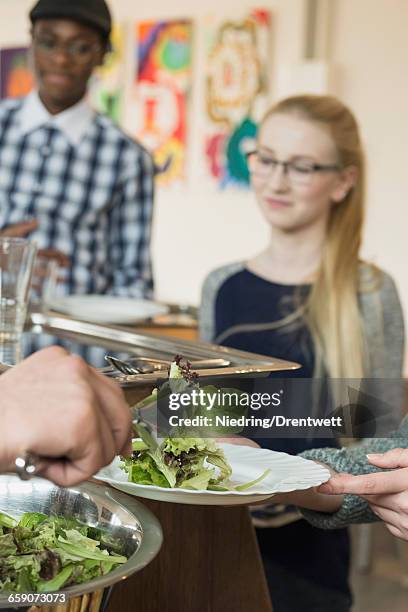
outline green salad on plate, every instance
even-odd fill
[[[127,474],[129,482],[141,485],[147,485],[168,488],[180,488],[201,491],[209,490],[218,491],[245,491],[265,478],[270,470],[266,470],[255,480],[235,486],[230,481],[232,469],[223,451],[214,438],[192,435],[192,430],[185,431],[181,428],[177,428],[159,443],[145,432],[142,439],[133,440],[133,452],[131,457],[123,457],[120,466]],[[154,389],[151,395],[137,405],[141,409],[153,404],[170,393],[181,392],[199,388],[196,375],[191,369],[191,364],[177,355],[170,367],[168,380],[158,389]],[[206,404],[194,409],[192,416],[206,410]],[[219,435],[230,433],[237,434],[236,429],[219,430]],[[212,392],[217,391],[216,387],[206,386],[203,391]],[[236,390],[224,389],[225,394],[233,390],[235,394],[241,392]]]

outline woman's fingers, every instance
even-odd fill
[[[370,504],[371,509],[378,518],[384,522],[388,530],[396,537],[406,540],[408,539],[408,527],[407,514],[403,513],[391,508],[385,508],[374,504]]]
[[[387,468],[401,468],[408,467],[408,449],[399,448],[395,448],[381,454],[368,454],[367,456],[369,463],[378,467]]]
[[[378,505],[374,504],[369,504],[373,512],[379,519],[388,524],[393,525],[399,527],[398,522],[399,524],[399,517],[398,513],[394,510],[390,508],[382,507]]]
[[[399,529],[393,525],[390,525],[386,524],[387,529],[389,530],[392,535],[398,538],[403,540],[407,540],[407,534],[402,533],[400,529]]]
[[[349,494],[366,495],[396,493],[402,491],[408,488],[408,469],[402,469],[391,472],[384,472],[355,476],[347,474],[338,474],[334,476],[326,483],[320,486],[318,490],[320,493],[331,494]]]

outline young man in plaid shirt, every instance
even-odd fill
[[[30,235],[44,253],[66,265],[65,289],[67,293],[91,293],[149,297],[153,287],[150,254],[150,233],[152,216],[154,167],[150,155],[137,143],[127,136],[107,118],[94,112],[86,102],[87,84],[95,68],[102,63],[109,46],[111,15],[104,0],[70,0],[66,2],[40,0],[31,11],[33,59],[38,89],[25,98],[0,103],[0,235]]]

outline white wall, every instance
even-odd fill
[[[369,174],[364,255],[389,271],[397,281],[403,303],[407,323],[408,321],[408,132],[408,39],[407,35],[408,19],[408,0],[332,0],[334,12],[331,53],[333,61],[338,68],[334,92],[349,104],[356,114],[361,126],[366,146]]]
[[[174,0],[171,4],[165,0],[134,2],[130,0],[110,0],[117,21],[127,21],[132,29],[137,20],[149,18],[164,18],[191,17],[196,21],[194,65],[194,84],[191,108],[189,164],[189,179],[185,187],[170,191],[160,190],[157,197],[153,248],[157,285],[157,296],[165,300],[197,303],[202,280],[210,269],[225,262],[246,257],[260,249],[267,239],[267,230],[261,219],[251,194],[233,191],[221,193],[204,180],[201,168],[202,143],[200,139],[204,109],[203,75],[204,69],[204,31],[202,24],[208,12],[237,18],[250,7],[263,5],[273,11],[274,44],[270,72],[272,98],[279,95],[276,75],[278,66],[298,62],[302,56],[304,37],[303,31],[305,0],[272,0],[262,3],[251,3],[241,0],[207,0],[202,3],[189,0]],[[398,283],[408,320],[408,275],[405,271],[407,252],[408,202],[408,158],[406,150],[408,139],[408,46],[407,42],[408,0],[330,0],[330,6],[334,12],[330,54],[336,69],[333,91],[351,106],[359,119],[368,154],[369,178],[368,206],[364,248],[364,254],[391,272]],[[0,0],[0,46],[19,44],[27,41],[28,28],[26,15],[32,2],[28,0]],[[129,85],[134,73],[134,50],[130,44],[127,71]],[[127,115],[126,127],[131,130],[131,114]]]

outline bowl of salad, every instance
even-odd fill
[[[61,488],[42,478],[35,478],[23,482],[14,474],[0,475],[0,609],[12,601],[27,605],[35,602],[22,600],[21,594],[41,594],[37,602],[46,603],[45,594],[64,594],[67,599],[102,590],[140,570],[150,563],[159,551],[162,541],[162,531],[159,523],[152,513],[135,499],[107,487],[88,482],[71,488]]]

